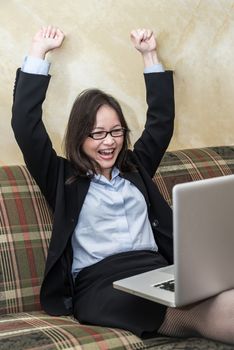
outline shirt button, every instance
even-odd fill
[[[152,222],[152,227],[155,228],[159,226],[159,221],[156,219],[155,218]]]

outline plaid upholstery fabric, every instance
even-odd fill
[[[81,325],[75,320],[70,317],[55,317],[49,316],[42,312],[22,313],[0,316],[0,350],[25,349],[35,350],[40,349],[58,349],[62,350],[67,349],[104,349],[141,349],[145,348],[144,344],[140,339],[129,332],[121,330],[94,326]]]
[[[155,338],[147,341],[142,341],[131,333],[126,331],[102,327],[81,325],[75,320],[70,317],[51,317],[42,312],[32,312],[30,313],[20,313],[0,316],[0,350],[37,350],[41,349],[48,350],[53,350],[57,349],[62,350],[127,350],[147,349],[168,350],[196,349],[199,350],[230,350],[234,348],[226,344],[219,343],[204,339],[195,338],[183,339],[179,339],[164,337]]]
[[[34,181],[24,166],[0,167],[0,271],[0,314],[25,311],[40,310],[39,295],[40,286],[42,281],[49,240],[51,232],[51,215],[45,200]]]
[[[175,184],[214,177],[228,175],[234,173],[234,146],[223,146],[219,147],[212,147],[191,149],[167,152],[162,160],[159,168],[154,177],[154,180],[157,184],[162,194],[170,206],[172,205],[172,189]]]

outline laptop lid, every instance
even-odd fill
[[[175,302],[176,306],[185,305],[212,296],[220,292],[234,287],[234,276],[233,272],[234,260],[234,211],[233,207],[234,201],[234,175],[218,177],[176,185],[173,189],[173,219],[174,233],[175,285]]]
[[[234,287],[234,275],[232,271],[234,262],[234,255],[233,251],[234,243],[234,212],[233,208],[234,196],[234,174],[222,177],[214,178],[175,185],[173,189],[173,215],[174,237],[174,256],[175,262],[173,271],[171,271],[171,267],[167,267],[154,270],[113,282],[114,287],[123,291],[136,295],[173,307],[183,306],[212,296],[220,292]],[[165,290],[160,287],[155,287],[175,277],[175,292]]]

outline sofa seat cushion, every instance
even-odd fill
[[[145,346],[142,340],[127,331],[95,326],[80,325],[77,320],[69,316],[59,317],[50,316],[42,312],[34,312],[30,313],[22,313],[3,315],[0,316],[0,350],[19,349],[29,350],[44,349],[48,350],[55,349],[109,349],[143,349]]]
[[[210,340],[198,338],[190,338],[186,339],[180,338],[176,338],[160,337],[143,341],[131,333],[123,330],[103,327],[84,325],[79,324],[77,320],[69,316],[59,317],[50,316],[42,312],[34,312],[30,313],[22,313],[3,315],[0,316],[0,350],[42,350],[53,350],[57,349],[66,350],[127,350],[147,349],[168,350],[179,350],[183,349],[190,350],[231,350],[234,346],[214,342]]]

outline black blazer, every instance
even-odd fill
[[[71,238],[79,218],[79,214],[89,187],[90,182],[89,178],[80,178],[71,184],[65,184],[66,180],[74,173],[71,164],[64,158],[56,155],[42,120],[42,105],[45,98],[50,76],[37,75],[25,73],[18,70],[16,75],[12,113],[12,126],[19,146],[23,154],[26,165],[42,191],[54,214],[53,227],[44,276],[40,294],[42,306],[47,313],[54,315],[67,315],[72,313],[73,283],[71,273],[72,255]],[[133,150],[128,150],[128,156],[135,165],[137,170],[121,175],[133,183],[144,195],[148,208],[148,214],[159,251],[169,262],[173,263],[172,212],[152,180],[154,174],[161,160],[170,141],[173,132],[174,110],[174,96],[172,72],[156,73],[145,74],[145,79],[148,107],[145,128],[141,136],[135,144]]]

